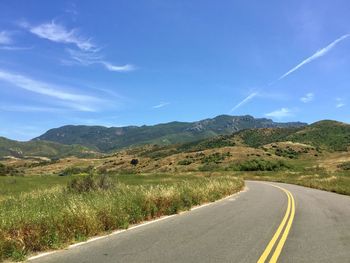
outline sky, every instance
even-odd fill
[[[49,129],[69,124],[115,126],[138,125],[149,125],[173,121],[195,121],[223,114],[238,115],[250,115],[282,122],[293,121],[313,122],[324,119],[332,119],[350,123],[350,2],[346,0],[324,0],[316,1],[304,0],[268,1],[252,0],[248,1],[170,0],[51,1],[35,0],[1,0],[0,8],[0,136],[18,140],[28,140],[41,134]]]

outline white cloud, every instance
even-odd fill
[[[71,49],[67,47],[66,51],[70,56],[73,61],[72,64],[77,63],[81,65],[86,66],[97,63],[103,59],[103,56],[100,55],[96,52],[89,52]]]
[[[70,56],[73,61],[69,61],[63,60],[63,64],[71,65],[72,64],[77,64],[85,66],[88,66],[94,64],[102,64],[107,70],[117,72],[125,72],[132,71],[136,69],[133,65],[129,64],[123,65],[118,66],[104,60],[102,55],[101,55],[96,52],[82,51],[70,49],[66,49],[66,50]]]
[[[70,107],[82,111],[94,111],[90,104],[99,102],[100,100],[91,96],[81,94],[73,93],[61,90],[57,85],[35,80],[22,75],[12,73],[5,71],[0,70],[0,79],[22,89],[50,97],[55,98],[60,100],[62,104],[65,104]]]
[[[80,49],[86,51],[96,49],[95,45],[91,41],[91,39],[82,36],[78,33],[78,29],[73,29],[67,30],[64,26],[57,24],[53,21],[49,23],[44,23],[37,26],[32,26],[27,23],[22,23],[21,26],[28,29],[32,33],[41,38],[49,40],[54,42],[68,44],[72,44],[76,45]]]
[[[100,48],[93,44],[90,38],[88,38],[81,36],[76,28],[70,29],[65,28],[63,25],[57,24],[53,21],[49,23],[44,23],[37,26],[32,26],[24,22],[19,25],[25,28],[38,37],[46,39],[57,43],[70,44],[74,44],[78,49],[67,48],[66,51],[70,56],[70,60],[61,60],[64,65],[71,65],[76,64],[84,66],[88,66],[94,64],[100,64],[104,66],[107,70],[115,72],[125,72],[132,71],[136,69],[133,65],[129,64],[121,65],[115,65],[105,60],[100,53]]]
[[[33,48],[34,47],[26,47],[10,46],[0,46],[0,50],[12,51],[16,51],[29,50]]]
[[[301,101],[305,103],[311,102],[314,98],[314,94],[312,93],[307,93],[306,95],[300,98]]]
[[[169,102],[161,102],[161,103],[152,107],[153,108],[155,109],[164,107],[170,104]]]
[[[3,45],[7,45],[12,43],[13,41],[11,37],[9,32],[7,31],[1,31],[0,34],[0,44]]]
[[[245,98],[232,108],[230,112],[234,112],[237,109],[245,104],[258,95],[258,93],[256,92],[254,92],[252,93]]]
[[[7,105],[5,106],[0,106],[0,111],[17,112],[60,112],[65,110],[61,108],[47,107],[41,107],[29,105],[30,106],[18,105]]]
[[[346,105],[343,99],[341,98],[336,98],[336,108],[340,108],[346,106]]]
[[[325,55],[331,50],[340,42],[344,40],[350,36],[350,34],[346,34],[337,39],[324,48],[323,48],[319,50],[311,56],[307,58],[296,66],[281,76],[278,80],[280,80],[286,77],[303,66],[311,62],[316,59],[321,57]]]
[[[265,114],[265,116],[274,118],[281,119],[287,117],[293,116],[293,114],[291,110],[287,108],[281,108],[281,109],[273,111],[269,113]]]
[[[105,61],[99,61],[99,63],[103,64],[107,70],[108,69],[110,71],[121,72],[125,72],[132,71],[136,69],[133,65],[129,64],[124,65],[120,66],[117,66]]]

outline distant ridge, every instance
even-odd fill
[[[191,142],[197,140],[209,138],[219,135],[228,135],[245,129],[264,128],[276,128],[303,127],[308,124],[300,122],[290,122],[284,123],[274,122],[270,119],[264,118],[255,118],[249,115],[240,116],[220,115],[214,118],[210,118],[194,122],[172,122],[148,126],[138,126],[112,127],[76,125],[69,125],[51,129],[42,135],[32,140],[35,141],[44,140],[69,145],[81,145],[97,151],[106,152],[136,145],[151,144],[167,145],[177,143]]]

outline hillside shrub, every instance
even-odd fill
[[[180,160],[178,163],[178,165],[189,165],[194,162],[192,161],[194,160],[188,159],[182,159],[184,160]]]
[[[18,169],[5,165],[1,163],[0,164],[0,176],[15,176],[22,175],[22,174]]]
[[[343,170],[347,170],[346,171],[350,170],[350,162],[345,162],[340,164],[339,163],[338,168],[339,168]]]
[[[132,159],[130,162],[131,165],[136,166],[139,162],[139,160],[137,159]]]
[[[230,167],[230,169],[238,171],[275,171],[282,170],[290,168],[289,164],[288,166],[284,161],[279,160],[275,160],[271,161],[272,160],[256,159],[251,159],[253,160],[248,160],[232,164]]]
[[[91,166],[86,166],[88,167],[69,167],[63,170],[59,173],[59,176],[68,176],[77,174],[86,173],[90,173],[93,169],[95,167]]]
[[[228,157],[232,155],[231,154],[230,152],[224,153],[221,154],[221,153],[216,152],[207,156],[204,156],[201,160],[201,161],[203,164],[214,163],[218,164],[220,163]]]

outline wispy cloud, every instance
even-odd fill
[[[103,64],[107,70],[111,71],[120,72],[126,72],[135,70],[137,68],[134,65],[128,64],[120,66],[117,66],[105,61],[99,61],[99,63]]]
[[[0,50],[11,51],[28,50],[34,48],[32,47],[25,47],[15,46],[13,45],[14,41],[13,36],[11,36],[15,33],[8,31],[0,31]]]
[[[163,102],[159,103],[159,104],[152,107],[152,108],[156,109],[164,107],[170,104],[169,102]]]
[[[341,98],[336,98],[336,108],[340,108],[346,106],[346,105],[343,99]]]
[[[58,43],[75,45],[77,49],[70,48],[66,48],[66,52],[70,55],[70,60],[62,60],[62,63],[66,65],[71,65],[76,64],[84,66],[88,66],[94,64],[99,64],[103,65],[105,69],[115,72],[125,72],[132,71],[136,69],[133,65],[129,64],[121,65],[115,65],[108,61],[104,60],[104,57],[100,54],[101,48],[91,41],[93,39],[82,36],[77,28],[68,29],[64,26],[51,21],[52,22],[40,24],[36,26],[32,26],[28,23],[24,22],[20,23],[21,26],[26,29],[33,34],[41,38],[49,40]]]
[[[77,64],[85,66],[88,66],[94,64],[102,64],[107,70],[117,72],[125,72],[132,71],[136,69],[133,65],[129,64],[123,65],[118,66],[104,60],[103,56],[96,52],[91,52],[76,50],[70,49],[66,49],[72,60],[69,61],[65,60],[61,61],[65,64]]]
[[[269,113],[265,114],[265,116],[274,118],[279,119],[281,119],[287,117],[293,116],[293,112],[290,109],[286,108],[282,108],[277,110],[276,110]]]
[[[33,47],[27,47],[11,46],[0,46],[0,50],[13,51],[20,51],[33,49]]]
[[[96,47],[92,42],[90,38],[83,37],[79,32],[79,30],[75,28],[70,30],[66,29],[63,25],[57,24],[53,21],[41,24],[36,26],[32,26],[27,23],[21,23],[20,25],[24,28],[28,29],[31,33],[41,38],[49,40],[54,42],[68,44],[72,44],[76,45],[79,49],[87,51],[95,49]]]
[[[22,75],[0,70],[0,79],[15,86],[23,89],[29,91],[42,95],[54,98],[59,100],[70,107],[82,111],[94,111],[90,104],[99,102],[100,100],[94,97],[86,95],[74,93],[69,92],[61,90],[57,85],[35,80],[28,77]]]
[[[311,102],[314,98],[314,93],[307,93],[306,95],[300,98],[301,101],[305,103]]]
[[[13,41],[11,37],[9,32],[7,31],[0,31],[0,43],[1,45],[5,45],[12,44]]]
[[[7,105],[3,106],[0,106],[0,111],[15,112],[26,112],[24,113],[31,112],[61,112],[66,110],[62,108],[48,107],[43,107],[28,105],[29,106],[19,105]]]
[[[247,103],[251,100],[258,95],[258,92],[254,92],[252,93],[245,98],[232,108],[230,112],[233,112],[240,107]]]
[[[350,34],[346,34],[337,39],[324,48],[323,48],[319,50],[311,56],[307,58],[300,63],[296,66],[281,76],[278,80],[281,80],[297,70],[303,66],[311,62],[316,59],[321,57],[325,55],[331,50],[340,42],[344,40],[350,36]]]

